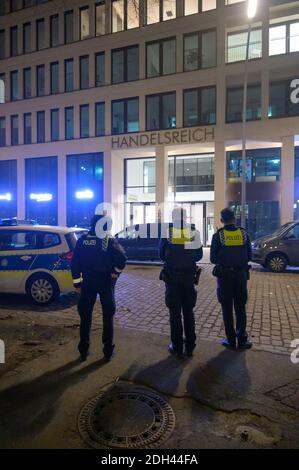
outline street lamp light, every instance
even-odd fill
[[[241,225],[246,228],[246,178],[246,169],[247,164],[246,155],[246,132],[247,110],[247,102],[248,80],[248,66],[250,43],[250,39],[252,28],[252,21],[256,15],[258,3],[258,0],[247,0],[247,16],[250,21],[248,29],[248,33],[246,49],[246,56],[244,74],[243,108],[242,135],[242,177],[241,200]]]

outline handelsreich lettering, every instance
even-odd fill
[[[168,145],[183,144],[205,142],[210,141],[214,141],[215,137],[215,131],[214,127],[208,127],[206,128],[202,128],[184,129],[164,131],[117,136],[111,138],[111,148],[115,150],[118,149],[125,149],[137,147]]]

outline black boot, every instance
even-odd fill
[[[234,342],[229,342],[226,338],[222,340],[222,344],[225,348],[235,351],[236,349],[236,343]]]
[[[169,353],[180,358],[184,357],[183,356],[183,351],[181,348],[180,350],[175,348],[172,343],[168,346],[168,349]]]
[[[104,358],[108,361],[110,361],[112,359],[114,352],[115,345],[110,345],[112,346],[104,346],[103,350]]]

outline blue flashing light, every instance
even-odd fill
[[[88,199],[93,199],[94,195],[93,191],[86,189],[87,190],[77,191],[75,194],[76,198],[81,200]]]
[[[48,202],[52,200],[53,199],[53,195],[49,193],[31,193],[30,195],[30,199],[33,200],[34,200],[37,202]]]
[[[0,194],[0,201],[5,201],[10,202],[12,199],[12,195],[11,193],[8,193],[4,194]]]

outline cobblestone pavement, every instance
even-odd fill
[[[254,343],[255,348],[289,355],[291,341],[299,337],[299,272],[290,272],[282,274],[274,274],[262,271],[258,268],[252,272],[249,287],[248,320],[248,331]],[[169,335],[169,327],[168,312],[164,303],[164,284],[159,279],[160,266],[127,266],[125,273],[121,275],[116,288],[117,311],[116,316],[116,324],[121,327]],[[220,306],[217,301],[215,291],[216,281],[211,274],[212,266],[208,264],[203,264],[203,271],[198,290],[198,299],[196,309],[196,328],[199,338],[203,338],[218,341],[224,337],[224,331]],[[22,296],[10,296],[0,301],[0,314],[6,315],[10,309],[24,314],[25,318],[36,311],[42,313],[43,323],[50,319],[58,324],[62,323],[67,327],[78,325],[79,321],[76,306],[76,299],[71,295],[62,297],[55,304],[47,308],[34,307]],[[98,301],[95,310],[93,326],[97,328],[101,327],[100,306]],[[38,323],[39,315],[35,315]]]

